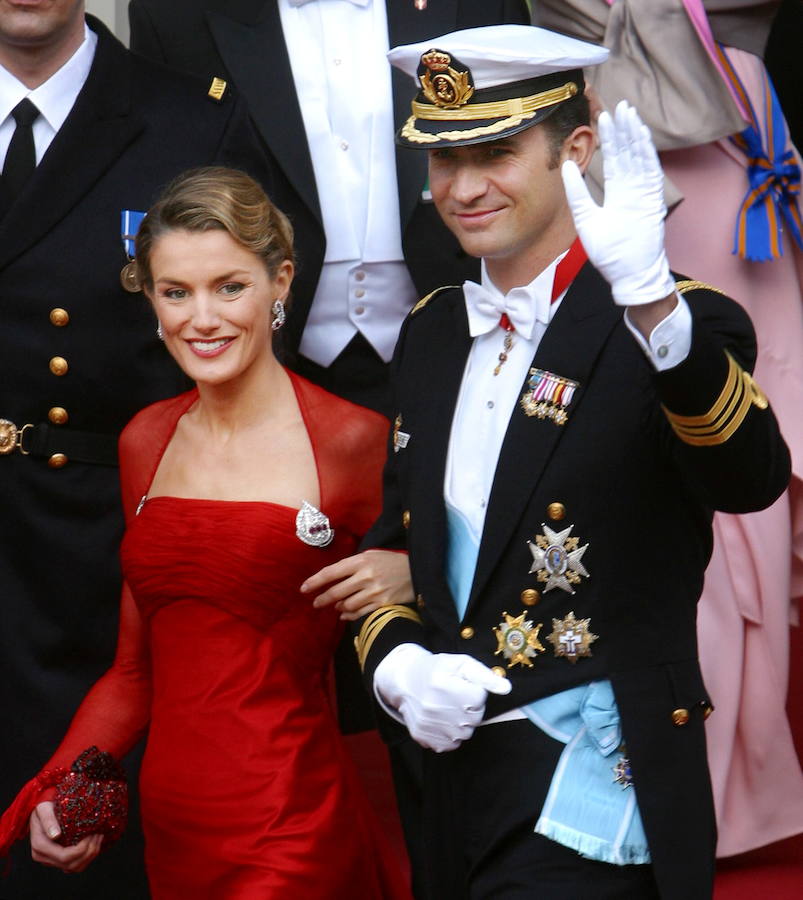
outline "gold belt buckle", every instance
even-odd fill
[[[34,427],[32,424],[26,424],[19,428],[12,422],[8,420],[0,418],[0,455],[7,455],[18,449],[21,454],[28,455],[30,451],[25,450],[22,443],[25,432]]]

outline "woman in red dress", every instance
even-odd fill
[[[66,767],[91,744],[120,759],[148,729],[140,786],[148,874],[154,900],[259,900],[297,897],[306,900],[375,900],[410,897],[401,874],[386,848],[330,712],[326,683],[329,662],[341,632],[340,613],[378,605],[386,587],[395,603],[409,592],[406,557],[370,551],[365,557],[379,572],[342,607],[316,608],[298,589],[307,576],[351,553],[378,511],[387,422],[379,415],[335,397],[282,368],[273,353],[271,335],[281,325],[293,273],[292,229],[252,179],[229,169],[204,169],[189,173],[171,185],[143,222],[137,241],[137,270],[155,311],[166,347],[197,386],[193,391],[146,408],[126,427],[120,442],[121,481],[127,524],[121,555],[124,577],[119,644],[114,665],[86,697],[56,755],[22,793],[0,827],[7,841],[29,816],[34,859],[67,871],[81,871],[102,849],[100,833],[64,847],[54,810],[51,772]]]

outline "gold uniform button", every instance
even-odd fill
[[[402,515],[402,523],[405,529],[409,528],[410,522],[410,518],[411,518],[409,510],[405,510]]]
[[[714,711],[714,707],[710,705],[706,704],[703,711],[704,719],[708,719],[713,712]]]
[[[566,513],[564,504],[557,502],[548,504],[547,511],[549,518],[555,521],[559,521],[563,519]]]
[[[57,327],[65,327],[69,322],[69,314],[64,308],[55,308],[50,311],[49,317],[51,324]]]
[[[540,592],[534,589],[526,589],[521,592],[521,596],[520,598],[523,605],[528,606],[534,606],[540,601]]]
[[[682,708],[672,711],[672,721],[674,725],[678,727],[686,725],[690,718],[688,709]]]
[[[474,637],[475,632],[474,628],[470,626],[467,626],[461,629],[460,633],[461,639],[468,640]]]
[[[425,602],[422,594],[416,594],[416,605],[419,609],[423,609],[425,605]]]
[[[492,668],[492,673],[500,677],[506,678],[508,677],[507,672],[502,666],[496,666]]]
[[[56,425],[63,425],[67,423],[68,419],[68,414],[65,408],[59,407],[52,407],[48,413],[48,418],[50,422]]]
[[[49,363],[50,372],[57,376],[62,376],[66,374],[69,367],[67,361],[62,357],[56,356],[51,359]]]
[[[62,453],[54,453],[48,460],[48,465],[50,468],[57,469],[64,467],[68,461],[68,457]]]

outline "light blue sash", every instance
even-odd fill
[[[535,827],[535,831],[590,858],[618,865],[649,863],[650,855],[637,804],[635,786],[625,787],[615,782],[614,767],[623,754],[617,752],[622,742],[619,715],[610,681],[601,680],[575,687],[530,703],[522,708],[527,717],[546,734],[566,745],[553,775],[546,801]],[[460,621],[465,616],[480,546],[464,516],[447,502],[448,546],[446,564],[446,575]]]

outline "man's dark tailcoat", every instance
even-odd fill
[[[23,434],[23,447],[38,453],[0,456],[3,513],[0,518],[0,701],[5,729],[0,744],[0,804],[3,808],[51,756],[86,690],[111,662],[115,646],[120,579],[117,555],[123,527],[116,466],[82,462],[83,454],[114,453],[118,432],[137,410],[156,400],[179,392],[187,383],[156,337],[154,316],[144,295],[124,292],[118,278],[126,259],[120,235],[120,210],[147,210],[170,179],[189,167],[213,163],[238,165],[265,181],[263,158],[243,105],[230,95],[219,104],[206,96],[208,85],[132,56],[98,21],[88,18],[99,39],[90,74],[69,115],[16,204],[0,219],[0,417],[15,423],[50,427]],[[30,850],[20,844],[8,877],[0,877],[0,898],[15,900],[74,897],[123,900],[147,897],[141,857],[128,849],[130,836],[95,862],[88,872],[74,879],[30,862]],[[47,459],[63,449],[69,459],[62,468],[51,468]],[[54,375],[49,365],[54,356],[66,360],[67,374]],[[53,425],[48,416],[55,407],[66,411],[67,422]],[[83,449],[74,441],[77,433],[86,434]]]
[[[324,260],[325,238],[313,169],[276,0],[170,0],[132,0],[129,6],[132,49],[148,57],[206,77],[219,76],[231,79],[245,98],[258,131],[269,148],[278,170],[273,199],[289,216],[295,228],[298,268],[293,285],[294,305],[286,327],[287,347],[294,352],[298,347]],[[414,283],[421,297],[444,282],[456,283],[478,276],[478,261],[465,255],[430,203],[421,200],[427,173],[427,155],[397,148],[396,159],[404,255]],[[520,0],[436,0],[424,10],[415,10],[413,0],[393,0],[387,3],[389,46],[415,42],[465,28],[500,23],[529,23],[528,7]],[[400,70],[391,71],[395,125],[399,128],[410,114],[411,82]]]
[[[514,689],[507,697],[489,696],[487,718],[593,678],[612,680],[661,897],[693,900],[709,898],[713,873],[715,827],[702,721],[710,704],[697,663],[695,612],[711,547],[712,509],[743,512],[767,506],[785,489],[789,475],[789,456],[773,414],[748,375],[730,368],[726,349],[746,373],[752,369],[756,350],[752,326],[742,309],[721,294],[687,281],[684,289],[693,314],[693,338],[689,358],[671,370],[657,374],[626,327],[603,278],[588,263],[576,278],[539,345],[533,366],[578,382],[565,425],[527,414],[517,402],[499,456],[466,615],[460,622],[443,573],[447,539],[443,484],[451,422],[471,341],[462,290],[444,290],[410,315],[403,327],[392,369],[396,409],[407,444],[389,449],[383,514],[365,541],[365,546],[408,547],[420,622],[400,608],[377,611],[363,621],[358,642],[369,684],[377,663],[397,644],[412,640],[435,652],[469,653],[490,667],[505,665],[494,631],[506,613],[540,623],[543,648],[529,668],[519,665],[507,670]],[[586,550],[581,560],[590,577],[579,579],[571,594],[538,581],[528,543],[544,532],[544,524],[555,532],[568,528]],[[727,441],[709,446],[693,446],[678,439],[663,407],[680,417],[702,416],[717,408],[728,421],[742,419]],[[571,661],[555,656],[547,635],[571,612],[590,623],[592,656]]]

